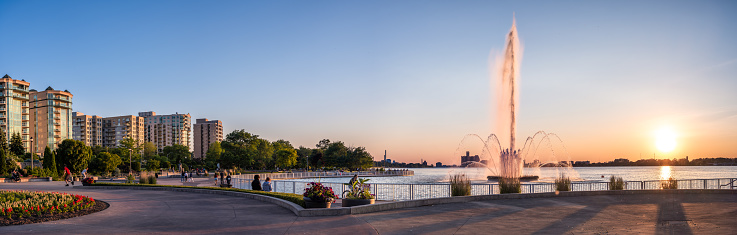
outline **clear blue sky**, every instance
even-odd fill
[[[134,115],[141,111],[154,111],[161,114],[190,113],[193,117],[223,120],[226,134],[239,128],[271,140],[283,139],[312,148],[321,139],[341,140],[352,146],[365,146],[376,159],[382,158],[384,149],[397,161],[416,162],[422,159],[458,165],[456,149],[464,135],[474,133],[484,136],[494,132],[494,114],[489,64],[494,52],[501,52],[514,12],[524,51],[522,64],[518,139],[542,130],[556,133],[563,139],[572,160],[606,161],[621,157],[637,159],[656,153],[652,133],[663,126],[678,132],[678,147],[671,153],[658,153],[658,157],[737,157],[737,11],[736,1],[373,1],[0,1],[0,73],[31,82],[31,88],[44,89],[49,86],[74,93],[73,110],[103,116]]]

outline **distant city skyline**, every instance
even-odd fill
[[[240,128],[274,142],[280,138],[311,149],[323,138],[365,148],[379,162],[387,149],[387,158],[400,162],[441,162],[446,165],[461,164],[456,148],[467,133],[485,137],[495,132],[495,106],[491,64],[502,49],[514,15],[524,51],[521,67],[520,96],[517,137],[520,141],[540,130],[560,135],[571,158],[561,160],[603,162],[615,159],[737,157],[737,78],[737,30],[737,3],[732,1],[506,2],[381,1],[359,2],[137,1],[110,2],[0,1],[0,52],[0,73],[31,82],[31,89],[63,88],[74,94],[73,111],[105,117],[132,115],[149,110],[164,114],[187,113],[194,119],[206,118],[223,121],[223,136]],[[657,136],[666,132],[672,134],[665,140]]]

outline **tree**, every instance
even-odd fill
[[[296,150],[297,152],[298,157],[297,160],[297,164],[296,164],[299,168],[303,168],[307,169],[307,167],[309,163],[307,162],[308,158],[312,152],[312,149],[307,148],[302,146],[301,146]]]
[[[62,171],[65,164],[73,173],[79,172],[83,169],[87,167],[90,160],[92,156],[92,152],[90,147],[85,145],[84,142],[72,140],[73,139],[67,139],[62,141],[56,150],[57,169]]]
[[[9,150],[8,142],[7,139],[6,134],[1,128],[0,130],[0,151],[2,151],[6,153],[6,155]]]
[[[111,154],[107,152],[101,152],[93,158],[90,164],[90,171],[94,174],[106,174],[106,175],[117,168],[117,166],[122,164],[122,160],[121,157],[115,154]]]
[[[296,164],[297,156],[297,154],[296,150],[288,148],[278,150],[275,154],[275,160],[276,166],[281,168],[284,169],[290,168]]]
[[[12,137],[11,138],[11,142],[9,147],[11,152],[16,156],[21,157],[23,157],[25,152],[25,148],[23,144],[23,142],[19,133],[13,133]]]
[[[147,171],[151,171],[158,170],[160,167],[160,161],[156,160],[149,160],[146,165],[146,169]]]
[[[8,173],[9,171],[9,164],[8,160],[9,160],[6,156],[6,151],[0,151],[0,175],[3,175]]]
[[[218,162],[223,151],[222,147],[220,142],[213,142],[215,143],[211,143],[205,156],[207,161]]]
[[[46,146],[44,152],[43,164],[43,168],[49,170],[47,171],[51,172],[52,176],[57,176],[58,170],[57,172],[55,156],[54,154],[48,146]]]
[[[144,158],[148,160],[149,159],[156,155],[158,152],[158,150],[156,146],[151,142],[146,142],[143,144]]]
[[[181,161],[183,163],[191,159],[191,154],[189,151],[189,147],[183,145],[175,144],[171,145],[173,146],[167,146],[163,148],[163,156],[165,156],[171,161],[177,164]]]
[[[332,167],[345,167],[346,159],[349,150],[343,142],[339,141],[330,143],[324,153],[324,161],[327,166]]]

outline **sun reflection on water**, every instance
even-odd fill
[[[671,178],[671,167],[669,166],[661,166],[660,171],[660,179],[662,180],[666,180],[670,178]]]

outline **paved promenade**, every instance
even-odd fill
[[[735,234],[737,230],[737,194],[642,194],[495,200],[448,204],[401,209],[367,214],[324,217],[298,217],[288,210],[276,205],[255,200],[228,196],[179,192],[142,190],[87,190],[64,187],[62,182],[34,182],[30,183],[0,184],[0,189],[15,189],[66,192],[85,195],[110,203],[110,208],[101,212],[70,219],[27,225],[0,227],[0,234],[175,234],[353,234],[508,234]]]

